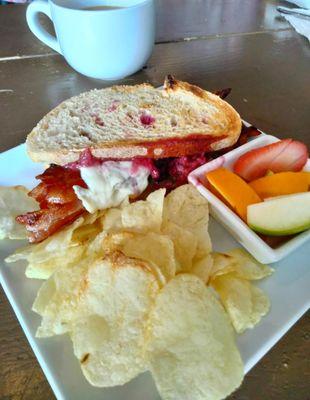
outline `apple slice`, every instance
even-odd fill
[[[293,234],[301,232],[310,228],[310,192],[301,193],[283,196],[260,203],[247,206],[247,221],[250,228],[260,233],[273,236],[280,236]]]

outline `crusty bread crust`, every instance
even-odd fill
[[[78,160],[80,154],[84,149],[89,148],[94,156],[101,158],[107,158],[126,159],[136,157],[147,157],[156,158],[173,157],[217,150],[233,145],[237,140],[241,131],[241,120],[239,114],[226,102],[216,95],[188,83],[179,81],[168,75],[165,80],[163,91],[146,84],[131,86],[116,86],[106,89],[90,91],[65,101],[47,114],[38,124],[28,136],[26,141],[28,154],[35,161],[40,162],[55,163],[61,165]],[[145,126],[139,120],[144,113],[147,117],[146,122],[151,124]],[[101,110],[106,106],[105,114]],[[135,107],[131,108],[131,102]],[[116,107],[121,109],[120,113]]]

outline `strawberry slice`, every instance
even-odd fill
[[[291,171],[293,172],[300,171],[306,163],[309,156],[306,145],[301,142],[290,139],[284,139],[272,144],[252,150],[242,155],[235,163],[233,168],[235,173],[236,173],[247,181],[250,181],[264,176],[269,169],[274,173],[279,172]]]

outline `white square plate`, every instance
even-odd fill
[[[143,374],[126,385],[109,389],[101,389],[90,386],[86,381],[73,354],[71,342],[67,336],[60,336],[49,339],[35,339],[35,332],[40,320],[39,316],[30,310],[38,289],[43,282],[27,279],[24,274],[25,267],[22,262],[8,265],[4,263],[3,259],[13,252],[15,248],[22,246],[25,242],[7,241],[0,241],[0,281],[35,354],[57,398],[71,400],[125,400],[129,399],[140,400],[159,400],[159,396],[149,373]],[[310,304],[310,272],[309,265],[310,243],[307,242],[291,255],[280,262],[273,264],[275,272],[271,277],[259,283],[271,299],[271,311],[254,329],[246,332],[237,338],[238,343],[247,373],[260,359],[308,309]],[[32,163],[26,154],[24,144],[4,153],[0,154],[0,185],[11,185],[24,184],[30,188],[35,185],[34,176],[43,170],[43,166]],[[238,246],[236,242],[224,228],[211,218],[210,229],[211,237],[216,251],[225,251]]]

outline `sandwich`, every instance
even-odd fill
[[[239,114],[222,97],[228,93],[213,94],[189,83],[179,81],[169,75],[165,80],[163,89],[157,89],[147,83],[133,86],[115,86],[105,89],[90,91],[64,101],[42,119],[28,136],[26,141],[27,151],[33,161],[44,163],[50,165],[37,179],[42,181],[28,194],[39,203],[39,210],[21,215],[15,219],[26,226],[30,243],[39,243],[86,212],[92,213],[107,208],[117,206],[127,199],[133,200],[161,187],[170,190],[185,183],[190,172],[207,161],[214,153],[235,145],[241,133],[242,123]]]

